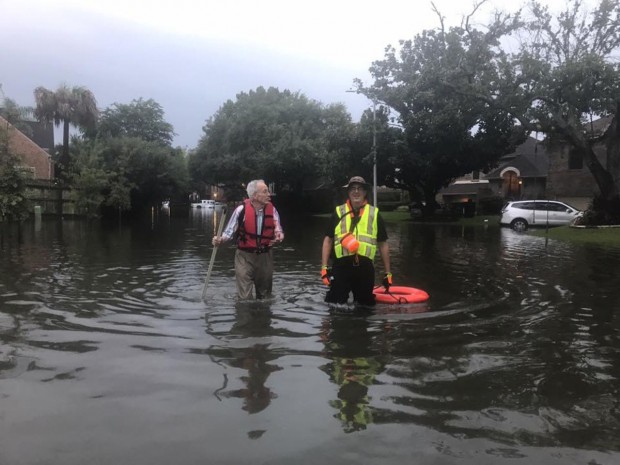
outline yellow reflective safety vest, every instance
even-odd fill
[[[377,249],[377,236],[378,230],[377,223],[379,210],[369,204],[364,205],[360,219],[355,228],[351,229],[352,219],[354,215],[353,210],[349,202],[336,207],[336,212],[340,220],[335,228],[334,235],[334,248],[336,259],[355,254],[350,253],[347,249],[342,246],[341,241],[345,235],[349,232],[355,236],[359,243],[359,247],[356,253],[374,261]]]

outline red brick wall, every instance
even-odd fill
[[[0,117],[0,124],[2,128],[8,131],[9,143],[9,150],[13,153],[21,157],[24,166],[32,170],[34,179],[40,179],[49,180],[53,178],[53,166],[50,155],[17,129],[7,122],[4,118]]]
[[[586,197],[591,199],[598,192],[598,188],[590,171],[585,164],[582,169],[569,169],[569,150],[566,146],[561,148],[557,148],[549,152],[549,170],[547,180],[547,192],[549,198],[576,197]],[[604,148],[599,148],[594,150],[604,167],[606,164]]]

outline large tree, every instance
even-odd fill
[[[171,145],[175,134],[172,125],[165,120],[162,106],[152,99],[145,100],[139,97],[128,104],[115,103],[101,112],[97,127],[98,136],[107,138],[112,137],[137,137],[148,142],[154,142],[164,145]]]
[[[97,104],[94,94],[86,88],[79,86],[69,87],[63,84],[55,91],[49,90],[43,87],[37,87],[34,91],[36,108],[34,112],[35,116],[39,121],[53,123],[57,126],[63,125],[63,147],[58,164],[60,168],[57,173],[64,177],[70,165],[69,143],[70,139],[69,129],[73,125],[81,130],[93,127],[96,123],[98,116]]]
[[[323,106],[299,93],[273,88],[265,89],[260,87],[255,90],[238,94],[235,101],[228,100],[207,123],[204,128],[204,134],[190,160],[190,171],[196,183],[237,185],[255,178],[264,178],[274,182],[281,188],[299,192],[306,181],[318,182],[326,173],[330,158],[343,146],[330,136],[338,133],[338,129],[352,124],[349,116],[342,105]]]
[[[183,152],[179,149],[164,146],[156,142],[148,141],[135,137],[113,137],[109,138],[83,139],[75,142],[71,147],[72,155],[75,161],[71,175],[71,183],[76,188],[75,196],[82,213],[89,215],[98,215],[106,210],[113,212],[133,210],[138,211],[148,206],[159,205],[163,199],[177,198],[187,190],[188,178],[186,160]]]
[[[0,116],[3,117],[16,128],[28,136],[32,136],[32,128],[24,121],[32,118],[33,109],[29,107],[24,107],[19,105],[12,99],[4,97],[0,106]],[[3,94],[2,89],[0,84],[0,94]]]
[[[567,144],[574,151],[581,154],[600,191],[596,207],[607,211],[609,220],[620,207],[620,68],[616,56],[620,47],[620,3],[614,0],[601,0],[593,10],[587,12],[580,0],[573,0],[562,12],[555,16],[550,13],[548,8],[536,1],[529,2],[529,13],[512,15],[499,14],[489,26],[487,35],[478,35],[467,29],[471,43],[478,47],[489,47],[489,37],[501,37],[504,43],[517,44],[515,53],[506,53],[494,41],[494,54],[490,56],[470,56],[443,78],[443,82],[459,94],[477,97],[495,111],[506,112],[519,121],[521,125],[531,131],[539,131],[547,135],[549,141]],[[611,121],[603,134],[590,131],[590,123],[600,117],[606,117]],[[595,147],[604,147],[606,151],[603,164],[595,152]],[[493,80],[484,79],[489,75],[495,76]]]
[[[172,148],[173,126],[165,120],[162,107],[152,99],[144,100],[140,98],[128,104],[116,103],[102,111],[97,128],[87,132],[87,136],[72,144],[71,151],[75,163],[71,172],[73,185],[79,189],[76,195],[81,210],[89,215],[130,210],[139,210],[147,206],[158,205],[163,200],[184,198],[188,184],[188,174],[185,154],[180,148]]]
[[[451,71],[459,68],[469,55],[475,55],[482,60],[492,56],[492,46],[497,44],[498,37],[486,36],[484,41],[473,42],[471,37],[485,35],[466,26],[446,28],[442,24],[440,29],[423,31],[412,40],[401,41],[399,50],[388,46],[384,60],[374,62],[370,70],[375,82],[369,87],[364,87],[361,81],[357,80],[358,90],[376,102],[380,102],[395,112],[397,121],[402,128],[404,137],[398,149],[392,152],[394,170],[383,173],[385,183],[394,187],[408,189],[413,196],[426,201],[427,213],[432,213],[436,205],[435,198],[438,191],[456,178],[474,170],[482,170],[491,168],[503,154],[508,153],[525,138],[524,128],[518,125],[508,112],[493,109],[475,96],[454,92],[451,86],[470,79],[467,75],[457,76]],[[486,82],[494,79],[490,74],[479,77]],[[446,75],[451,74],[450,86],[446,84]]]
[[[378,185],[386,184],[395,171],[398,157],[403,144],[404,137],[401,129],[390,124],[388,109],[382,105],[377,105],[364,111],[360,119],[359,123],[347,126],[340,126],[332,139],[335,144],[337,156],[329,158],[327,167],[331,175],[330,180],[339,186],[344,184],[353,175],[360,175],[370,182],[373,178],[373,167],[376,159]]]

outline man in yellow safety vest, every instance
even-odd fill
[[[354,302],[367,307],[376,304],[373,292],[375,275],[374,259],[378,249],[385,271],[383,283],[387,290],[392,283],[387,232],[378,208],[369,204],[367,200],[368,185],[362,177],[354,175],[344,187],[347,189],[348,198],[345,203],[337,207],[324,238],[322,249],[322,267],[321,276],[325,284],[329,286],[325,301],[329,303],[344,304],[352,291]]]

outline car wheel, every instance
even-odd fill
[[[523,231],[527,230],[528,226],[528,224],[526,220],[519,218],[520,219],[516,219],[511,222],[511,228],[516,231]]]

